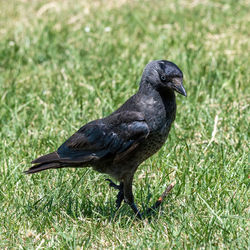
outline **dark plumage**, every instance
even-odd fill
[[[33,166],[25,172],[28,174],[34,173],[53,168],[74,167],[84,167],[91,166],[99,172],[108,174],[120,182],[120,186],[115,184],[107,178],[111,186],[119,190],[117,201],[117,207],[119,207],[123,199],[128,203],[140,219],[141,216],[135,205],[132,190],[132,183],[135,171],[141,163],[160,149],[166,140],[176,113],[176,103],[174,90],[185,96],[186,92],[182,84],[183,76],[182,72],[174,63],[163,60],[151,61],[145,68],[140,83],[139,91],[125,102],[122,106],[110,115],[104,118],[93,121],[83,126],[65,142],[54,152],[40,157],[32,162]]]

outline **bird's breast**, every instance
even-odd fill
[[[164,106],[159,105],[153,110],[148,110],[146,114],[145,115],[146,121],[148,125],[151,132],[152,133],[158,133],[161,135],[165,135],[166,133],[169,129],[174,119],[174,112],[166,112],[166,110]]]

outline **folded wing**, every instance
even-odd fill
[[[110,158],[115,160],[120,159],[133,150],[149,135],[149,128],[141,113],[129,111],[109,115],[109,117],[91,122],[82,127],[63,144],[58,148],[57,153],[59,156],[61,161],[65,163],[81,163],[98,160],[110,157]]]

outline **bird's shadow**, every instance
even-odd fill
[[[42,213],[51,213],[55,214],[62,213],[66,214],[74,219],[85,218],[102,218],[107,220],[110,222],[114,222],[118,221],[125,222],[120,224],[126,226],[128,221],[139,221],[134,214],[127,203],[123,203],[119,209],[117,210],[115,206],[115,201],[114,197],[110,197],[110,198],[107,202],[103,203],[100,201],[93,202],[91,199],[82,198],[78,196],[74,196],[67,194],[57,197],[53,194],[49,194],[34,202],[29,201],[27,206],[26,204],[26,210],[29,215],[36,216],[40,215]],[[150,213],[147,213],[149,208],[150,208],[149,204],[152,203],[152,199],[153,195],[150,191],[150,186],[147,189],[146,199],[141,196],[138,202],[141,202],[141,212],[143,216],[143,219],[147,219],[147,221],[151,223],[159,218],[162,212],[164,212],[164,205],[155,210],[151,210]]]

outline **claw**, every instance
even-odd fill
[[[142,216],[134,203],[133,203],[131,204],[130,205],[130,206],[134,212],[136,216],[139,220],[142,220]]]
[[[111,179],[104,179],[109,182],[109,186],[114,188],[118,190],[120,190],[120,185],[115,184]]]

